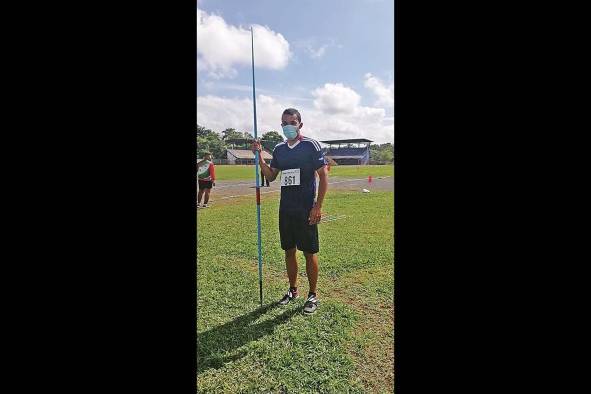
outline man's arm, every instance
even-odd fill
[[[279,173],[279,169],[272,168],[267,164],[262,156],[262,149],[259,141],[254,141],[252,145],[252,149],[253,153],[259,150],[259,162],[261,170],[266,179],[270,182],[274,181]]]
[[[259,155],[261,171],[263,172],[263,174],[268,181],[271,182],[275,180],[279,172],[279,169],[273,168],[272,168],[268,165],[267,164],[262,156],[263,155]]]
[[[215,186],[215,167],[213,163],[214,162],[212,162],[209,167],[211,180],[212,181],[212,185]]]
[[[317,199],[313,207],[310,212],[309,217],[309,224],[316,224],[320,221],[321,217],[321,210],[324,198],[328,188],[328,174],[326,166],[322,166],[316,171],[319,177],[319,183],[318,194]]]
[[[323,203],[324,198],[328,188],[328,175],[327,168],[328,167],[324,166],[317,170],[317,172],[319,176],[319,186],[317,200],[315,204],[321,208]]]

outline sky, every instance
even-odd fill
[[[250,26],[254,31],[254,44],[257,122],[258,136],[273,129],[281,133],[281,114],[285,108],[296,108],[301,112],[303,126],[301,134],[319,140],[354,138],[367,138],[377,143],[393,142],[394,136],[394,24],[393,0],[197,0],[197,121],[199,125],[220,132],[228,127],[254,134]]]

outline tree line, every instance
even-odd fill
[[[197,124],[197,157],[201,158],[205,152],[209,152],[217,159],[226,158],[226,150],[231,149],[231,145],[227,141],[238,139],[246,139],[250,140],[255,139],[253,135],[247,132],[240,132],[232,128],[228,128],[219,133]],[[370,145],[370,157],[372,161],[387,162],[393,162],[394,152],[392,143],[379,144]],[[269,151],[272,151],[276,144],[284,140],[283,136],[274,130],[272,130],[262,134],[261,138],[263,147]]]
[[[203,157],[204,152],[210,152],[216,159],[226,158],[226,150],[231,149],[231,145],[227,141],[238,139],[246,139],[251,140],[255,138],[251,133],[245,132],[240,132],[232,128],[227,128],[220,133],[199,125],[197,123],[197,157]],[[273,130],[262,134],[261,138],[263,147],[268,150],[272,150],[276,144],[283,141],[283,137],[276,131]]]
[[[370,145],[370,160],[374,161],[392,163],[394,156],[394,148],[392,143],[386,143],[380,144]]]

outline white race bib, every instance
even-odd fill
[[[300,170],[301,169],[297,168],[296,169],[292,169],[284,170],[281,172],[281,179],[280,183],[281,187],[288,186],[296,186],[300,185]]]

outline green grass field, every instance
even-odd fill
[[[368,175],[372,175],[372,177],[385,176],[393,176],[394,170],[393,165],[366,165],[362,166],[332,166],[330,172],[330,176],[345,177],[350,177],[354,178],[361,177],[367,177]],[[254,166],[242,165],[215,165],[216,179],[222,181],[227,180],[242,180],[255,179]]]
[[[282,308],[274,305],[287,289],[284,258],[279,244],[277,195],[263,196],[261,204],[264,308],[259,307],[256,222],[256,207],[253,201],[233,201],[227,204],[214,205],[198,213],[198,370],[197,385],[199,393],[388,393],[393,391],[393,192],[378,192],[367,194],[330,190],[325,201],[324,212],[331,215],[347,215],[345,219],[321,224],[319,228],[320,238],[318,295],[320,300],[318,312],[310,316],[302,316],[303,296],[294,304]],[[298,252],[300,293],[305,296],[308,289],[303,256]]]

